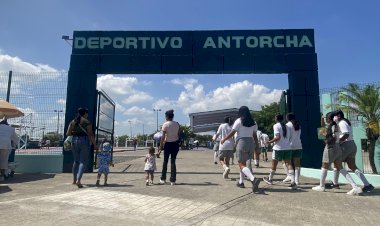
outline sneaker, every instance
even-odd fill
[[[265,182],[269,185],[273,185],[273,181],[268,178],[269,177],[264,177],[263,180]]]
[[[283,181],[283,183],[291,182],[291,177],[288,175]]]
[[[374,186],[371,184],[367,185],[369,186],[364,186],[362,189],[363,192],[369,192],[373,190],[374,190]]]
[[[96,182],[96,186],[99,186],[100,185],[100,181],[98,179]]]
[[[230,173],[230,168],[228,167],[227,166],[224,170],[223,174],[223,178],[226,179],[228,179],[229,171]]]
[[[347,195],[352,195],[353,196],[361,194],[363,192],[361,188],[359,187],[355,187],[357,188],[354,188],[348,192],[347,191]]]
[[[335,184],[332,182],[328,183],[326,183],[325,186],[326,189],[340,189],[340,188],[339,184]]]
[[[146,180],[146,186],[149,186],[149,180]]]
[[[323,187],[319,185],[318,186],[312,187],[312,190],[320,192],[324,192],[325,191],[325,187]]]
[[[288,188],[292,190],[297,190],[297,184],[295,183],[293,183],[289,185]]]
[[[219,164],[216,162],[214,162],[214,164]]]
[[[259,181],[261,180],[255,177],[253,181],[251,181],[252,185],[252,191],[253,193],[257,193],[259,190],[259,185],[261,181]]]
[[[170,186],[173,186],[177,183],[174,182],[169,183],[172,185]]]
[[[154,184],[152,179],[151,181],[150,179],[149,183],[153,185]]]
[[[167,182],[164,180],[160,179],[159,184],[165,184]]]
[[[239,182],[235,185],[240,188],[245,188],[245,187],[244,183],[239,183]]]
[[[259,168],[259,164],[255,164],[255,167],[258,168]]]
[[[104,182],[103,186],[108,186],[108,183],[106,182]]]

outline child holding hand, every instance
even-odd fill
[[[154,147],[150,147],[148,151],[149,153],[146,155],[145,160],[145,165],[144,169],[146,173],[146,185],[153,184],[154,175],[154,171],[156,171],[157,170],[156,165],[155,149]],[[150,179],[149,181],[149,177],[150,175]]]

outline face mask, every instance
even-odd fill
[[[339,121],[339,120],[338,116],[334,116],[333,119],[334,122],[338,123]]]

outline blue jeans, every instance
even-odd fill
[[[74,181],[80,181],[86,168],[88,162],[90,150],[91,146],[90,147],[90,142],[88,136],[73,136],[72,141],[72,149],[74,160],[73,166],[72,169],[73,177]]]
[[[161,180],[166,180],[167,166],[169,158],[170,155],[171,157],[171,171],[170,182],[176,182],[176,158],[179,151],[179,146],[178,142],[166,142],[164,146],[164,156],[162,173]]]

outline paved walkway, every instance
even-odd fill
[[[230,180],[223,180],[220,165],[214,165],[212,158],[213,151],[195,151],[181,151],[178,156],[177,164],[178,172],[176,186],[160,185],[146,186],[143,171],[145,151],[116,153],[115,159],[116,165],[111,170],[108,187],[95,187],[96,173],[85,174],[83,181],[85,188],[79,189],[71,184],[72,179],[71,174],[16,174],[14,178],[5,182],[0,182],[0,225],[187,225],[346,225],[379,225],[380,219],[380,192],[377,188],[373,192],[360,196],[353,197],[345,194],[351,188],[347,185],[322,193],[312,191],[311,187],[319,183],[316,179],[301,178],[302,186],[296,191],[289,191],[281,181],[284,177],[283,170],[277,170],[282,174],[275,175],[276,184],[268,187],[263,181],[260,185],[261,194],[251,194],[251,183],[245,181],[246,189],[237,188],[235,184],[239,175],[237,165],[231,165]],[[258,177],[266,176],[269,171],[269,162],[261,163],[260,168],[254,170]],[[161,169],[162,157],[158,162],[158,169]],[[156,184],[160,174],[156,173]]]

